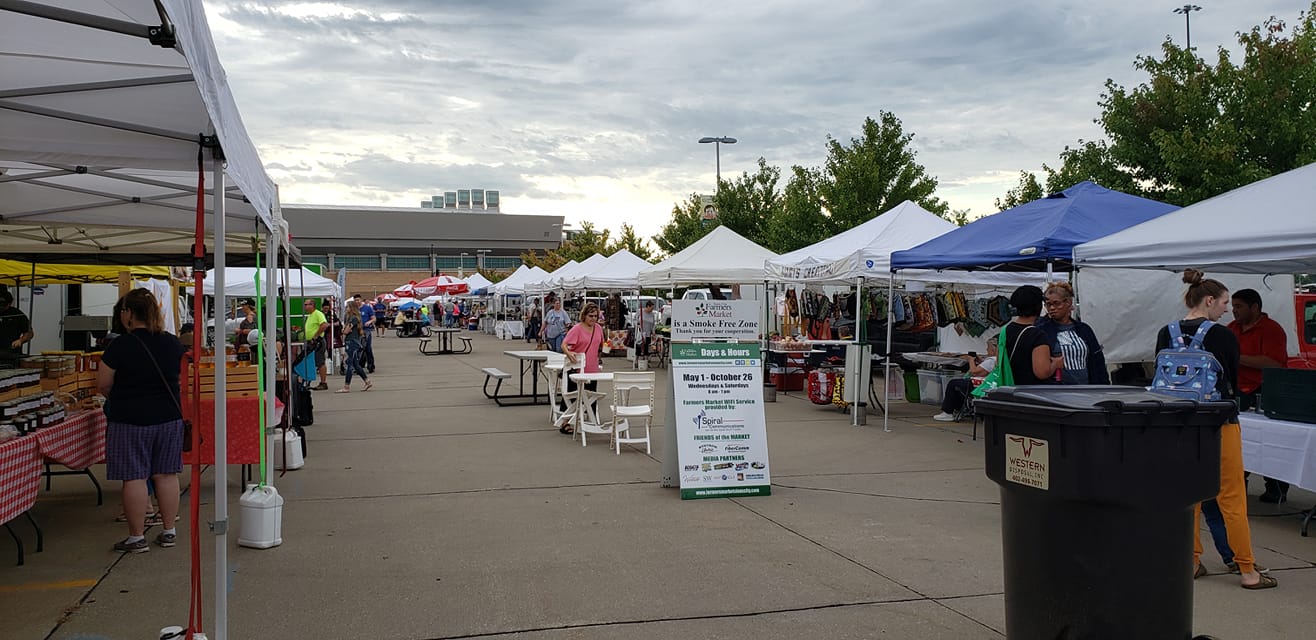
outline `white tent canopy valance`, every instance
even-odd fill
[[[690,246],[656,265],[640,272],[638,280],[641,287],[669,288],[678,286],[707,283],[744,284],[762,283],[764,279],[764,262],[778,255],[752,242],[725,226],[718,226]]]
[[[337,283],[303,267],[298,271],[288,272],[285,281],[285,272],[281,269],[276,270],[279,286],[286,286],[288,295],[295,297],[333,297],[342,298],[342,293]],[[225,288],[224,292],[226,297],[248,297],[253,298],[257,296],[255,280],[258,276],[264,281],[264,271],[248,267],[227,267],[225,271]],[[203,287],[203,295],[214,296],[214,268],[207,271]],[[262,295],[266,292],[262,283]]]
[[[1077,267],[1121,267],[1178,270],[1191,267],[1213,272],[1268,274],[1316,273],[1316,162],[1239,188],[1074,248],[1074,261]]]

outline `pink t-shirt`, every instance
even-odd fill
[[[600,350],[603,340],[604,331],[601,325],[595,323],[592,333],[583,323],[577,323],[567,333],[563,343],[564,347],[575,353],[583,353],[585,358],[584,373],[596,373],[601,371],[600,360]]]

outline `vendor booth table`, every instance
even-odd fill
[[[1244,412],[1239,417],[1241,429],[1244,466],[1247,471],[1286,482],[1310,491],[1316,490],[1316,424],[1312,424],[1272,419],[1258,413]],[[1316,510],[1308,510],[1301,527],[1301,535],[1307,536],[1310,523]]]

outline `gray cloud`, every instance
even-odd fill
[[[1142,77],[1131,66],[1136,55],[1156,53],[1165,36],[1181,37],[1183,22],[1168,6],[1060,3],[1044,0],[833,3],[672,1],[663,3],[385,0],[333,5],[222,0],[207,3],[218,46],[248,127],[282,186],[340,186],[334,195],[376,204],[408,192],[476,186],[501,189],[504,198],[579,199],[538,186],[535,178],[607,178],[669,194],[672,203],[709,186],[714,149],[694,142],[704,135],[735,135],[741,143],[722,147],[723,177],[752,169],[759,156],[780,167],[821,164],[827,135],[846,141],[878,110],[894,111],[914,135],[919,159],[947,190],[969,189],[975,178],[1053,163],[1063,145],[1101,136],[1093,121],[1105,79],[1135,85]],[[1274,13],[1293,20],[1301,7],[1287,2],[1226,0],[1193,15],[1194,41],[1205,53]],[[339,11],[305,16],[306,6],[339,6]]]

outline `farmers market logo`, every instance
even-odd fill
[[[733,306],[724,302],[710,301],[697,304],[694,311],[696,316],[702,318],[731,318],[733,314]]]

